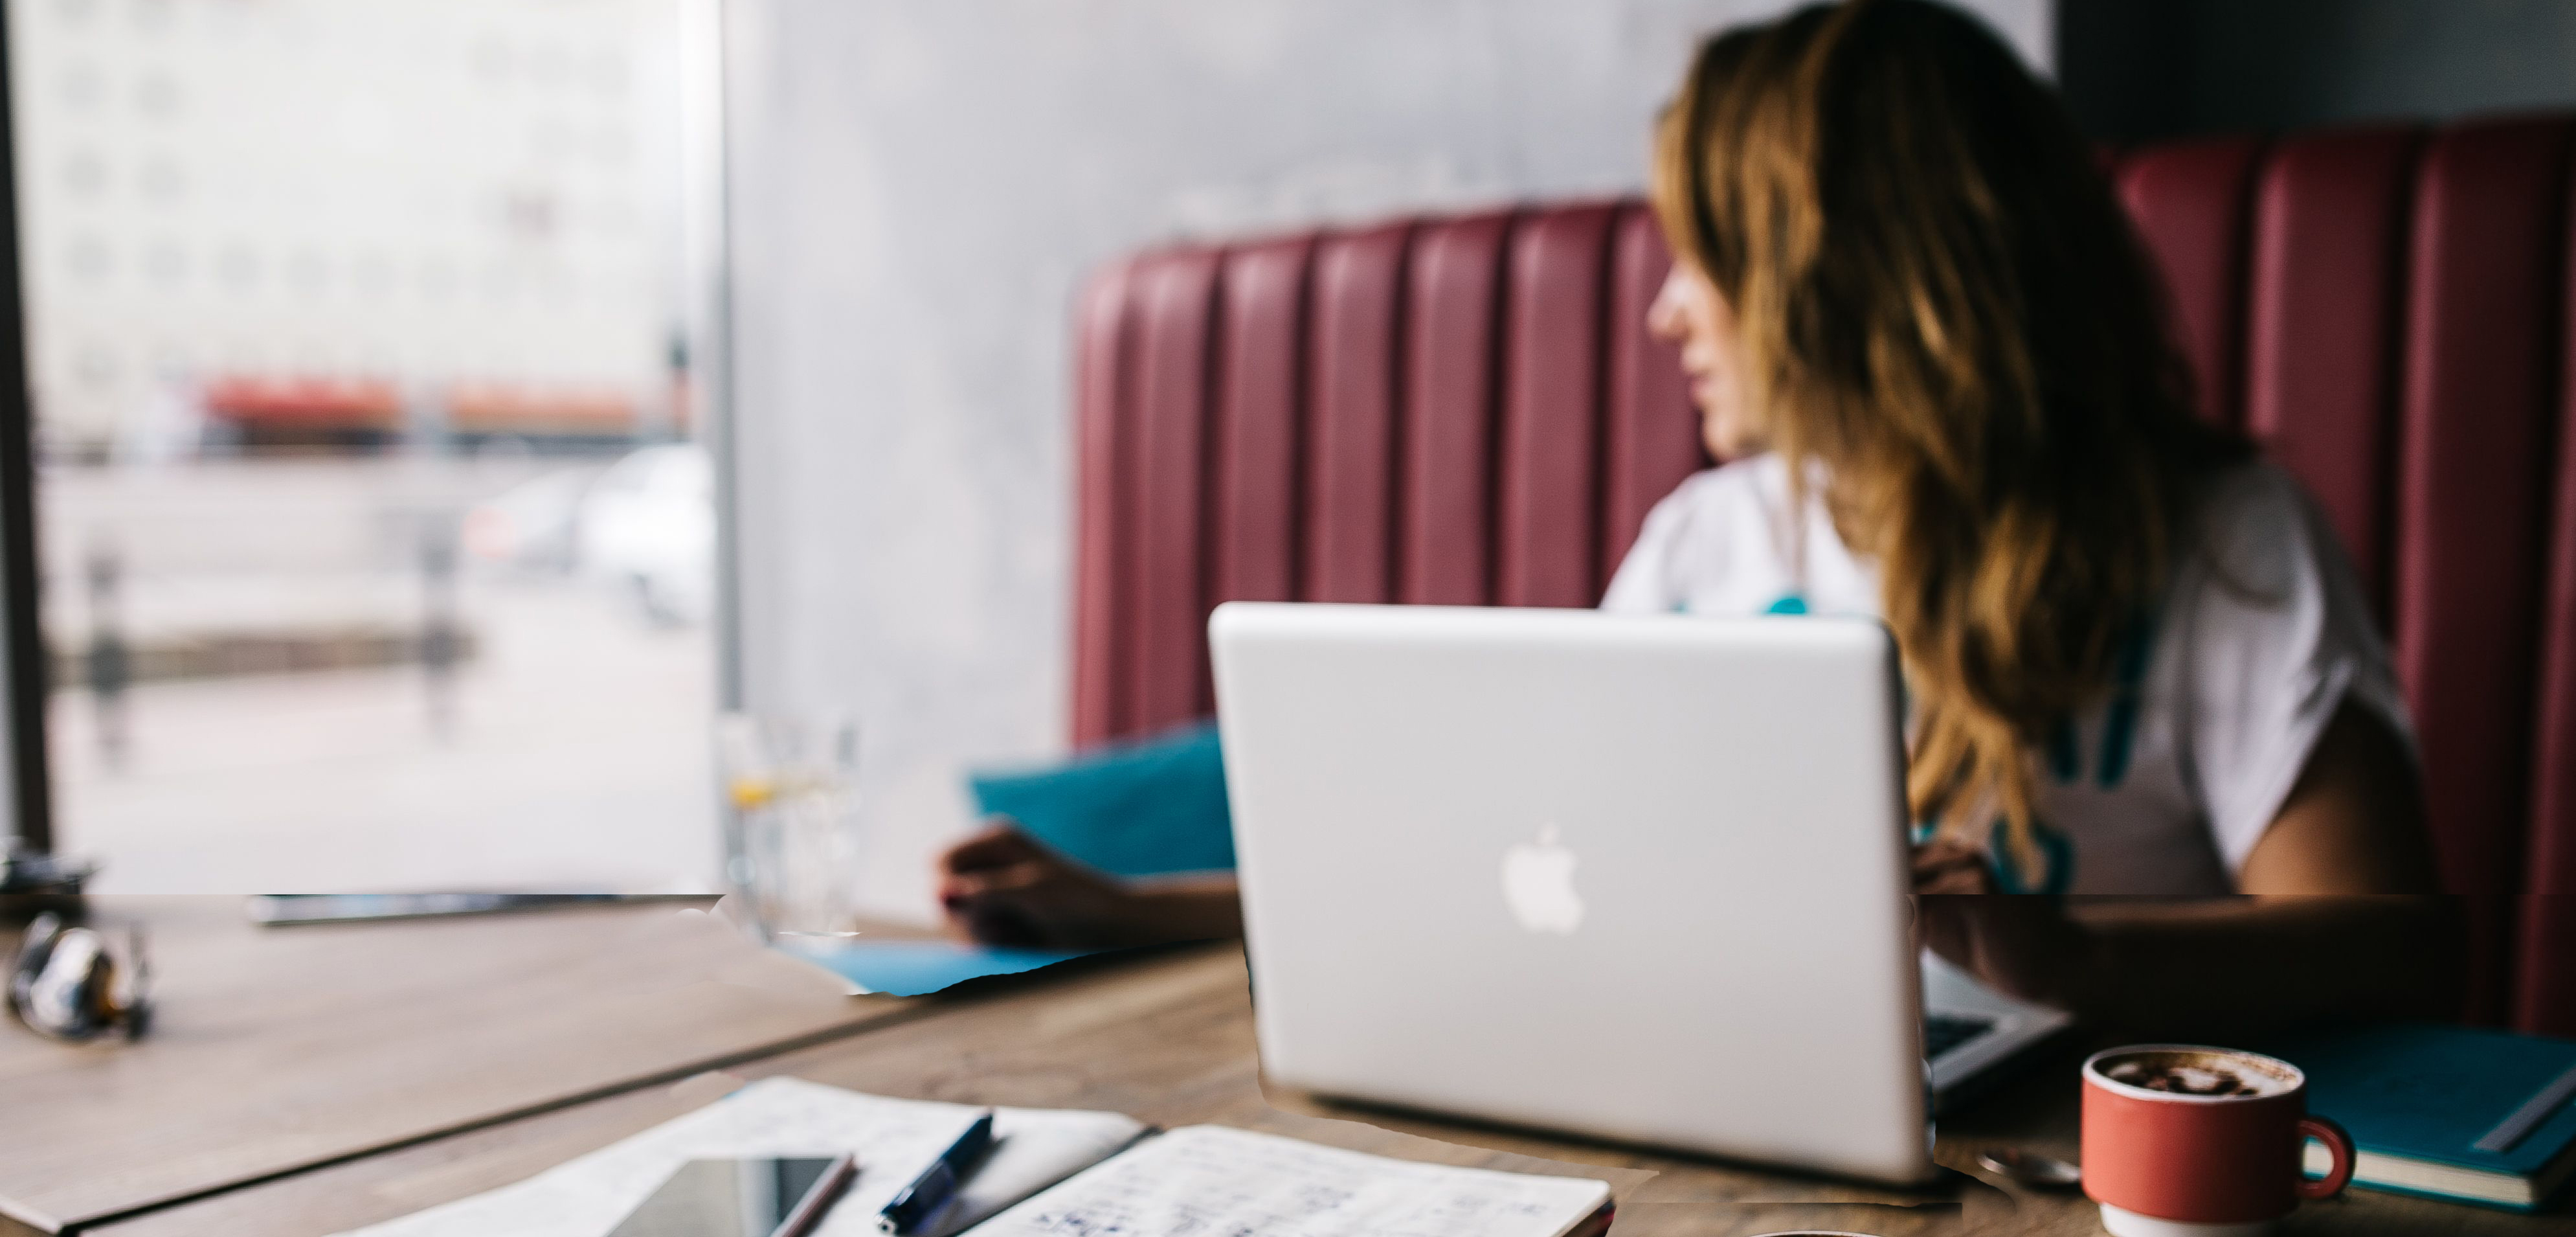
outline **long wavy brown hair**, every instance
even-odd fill
[[[1918,818],[1964,827],[1969,809],[1994,810],[2029,854],[2035,739],[2105,695],[2123,642],[2144,639],[2204,476],[2249,450],[2242,439],[2193,415],[2188,374],[2169,338],[2160,287],[2091,150],[2051,92],[1977,19],[1926,0],[1854,0],[1809,8],[1707,41],[1657,130],[1653,202],[1674,251],[1704,274],[1735,311],[1747,402],[1803,502],[1812,467],[1837,530],[1854,553],[1874,562],[1914,703],[1909,799]]]

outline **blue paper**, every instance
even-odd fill
[[[933,940],[855,940],[824,946],[805,944],[782,945],[789,952],[839,974],[867,992],[904,996],[929,995],[970,979],[1027,972],[1097,952],[980,947]]]
[[[1216,725],[1202,722],[1141,742],[1105,747],[1046,768],[972,774],[970,784],[982,813],[1012,818],[1027,834],[1069,858],[1110,874],[1127,877],[1233,869],[1235,860],[1221,749]]]

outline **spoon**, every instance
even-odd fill
[[[1979,1153],[1977,1160],[1980,1165],[2019,1184],[2042,1189],[2070,1189],[2081,1183],[2081,1168],[2077,1163],[2013,1147],[1997,1147]]]

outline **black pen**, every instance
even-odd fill
[[[912,1232],[952,1201],[967,1173],[991,1146],[994,1112],[988,1108],[937,1159],[883,1208],[877,1226],[880,1233],[900,1236]]]

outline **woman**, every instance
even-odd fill
[[[1895,633],[1911,699],[1909,796],[1917,819],[1919,893],[2149,895],[2161,900],[1926,897],[1918,921],[1932,947],[2002,988],[2131,1028],[2217,1029],[2328,1014],[2444,1013],[2450,917],[2434,889],[2410,728],[2387,657],[2331,531],[2288,477],[2194,413],[2142,249],[2057,100],[1976,20],[1925,0],[1850,0],[1706,43],[1657,131],[1652,199],[1678,261],[1650,314],[1653,330],[1679,343],[1710,449],[1733,463],[1695,476],[1654,511],[1603,601],[1613,611],[1874,613]],[[944,894],[959,924],[987,935],[1011,919],[1057,939],[1140,940],[1236,931],[1230,880],[1121,886],[1080,871],[1005,829],[969,841],[947,856]]]

